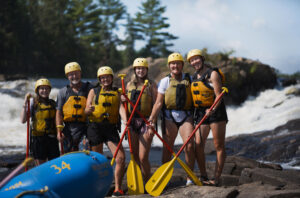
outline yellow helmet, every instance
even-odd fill
[[[103,75],[109,74],[113,76],[114,74],[112,69],[108,66],[103,66],[99,68],[97,72],[97,76],[98,78]]]
[[[133,63],[133,68],[138,67],[144,67],[148,68],[148,63],[146,58],[136,58]]]
[[[69,72],[78,71],[78,70],[81,71],[81,69],[80,65],[76,62],[71,62],[65,65],[65,74],[66,76]]]
[[[37,80],[35,84],[35,93],[37,93],[37,90],[39,86],[46,85],[50,87],[51,88],[52,87],[50,81],[48,79],[44,78]]]
[[[181,54],[176,52],[171,54],[170,54],[168,58],[168,64],[173,61],[182,61],[184,64],[184,60]]]
[[[202,53],[201,50],[197,49],[193,49],[189,51],[187,57],[188,62],[191,62],[189,61],[190,59],[191,58],[195,56],[199,56],[202,57]]]

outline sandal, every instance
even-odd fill
[[[199,179],[200,179],[200,180],[203,184],[204,185],[209,185],[210,183],[209,184],[209,179],[207,175],[203,176],[205,175],[201,175]]]
[[[209,181],[209,185],[212,186],[219,187],[220,185],[220,179],[213,179]]]

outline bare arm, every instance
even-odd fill
[[[63,126],[63,114],[61,110],[56,110],[56,126]],[[64,138],[64,134],[62,133],[63,127],[57,127],[57,137],[58,141],[62,142]]]
[[[121,118],[125,124],[126,122],[127,124],[127,117],[126,110],[124,106],[122,101],[121,100],[120,98],[120,100],[119,113]],[[121,94],[120,97],[121,98]]]
[[[95,96],[94,88],[93,90],[92,88],[89,92],[87,100],[85,109],[85,113],[86,115],[90,115],[95,109],[95,108],[92,104],[93,100]]]
[[[153,82],[151,89],[152,100],[153,102],[156,101],[157,97],[157,92],[158,94],[157,90],[157,86],[155,82]]]
[[[222,93],[222,82],[219,74],[215,71],[214,70],[211,74],[210,80],[213,86],[214,90],[214,92],[216,96],[215,100],[216,100],[218,96]],[[220,102],[213,108],[215,109],[219,106]]]
[[[158,93],[157,96],[156,101],[153,107],[151,114],[149,118],[149,121],[153,122],[152,123],[156,122],[157,118],[158,115],[163,105],[164,98],[164,94]]]
[[[28,92],[25,96],[24,104],[21,111],[21,123],[25,123],[26,122],[28,118],[27,117],[27,107],[28,109],[27,105],[29,100],[30,100],[31,94],[29,93]]]

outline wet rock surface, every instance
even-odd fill
[[[169,198],[176,197],[185,197],[196,198],[200,197],[213,198],[236,198],[257,197],[271,198],[278,197],[300,197],[300,170],[284,170],[277,164],[264,164],[251,159],[235,156],[228,156],[226,160],[223,173],[221,177],[220,185],[218,187],[212,186],[198,186],[194,185],[190,186],[185,186],[186,178],[186,174],[182,168],[175,168],[171,180],[160,196],[161,197]],[[209,178],[213,178],[214,166],[214,162],[206,162]],[[148,194],[143,195],[131,196],[127,195],[123,197],[152,197]],[[126,175],[123,183],[123,188],[126,189]],[[159,167],[158,166],[152,167],[152,173]],[[198,176],[201,174],[197,171],[194,173]],[[112,188],[109,195],[113,192],[113,184]]]

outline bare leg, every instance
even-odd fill
[[[134,160],[136,161],[139,166],[140,166],[140,162],[139,155],[140,151],[139,150],[139,134],[135,133],[136,132],[131,131],[131,139],[132,151],[134,156]]]
[[[123,175],[124,177],[125,163],[125,155],[124,150],[122,146],[122,144],[119,149],[118,153],[116,157],[116,161],[115,176],[114,174],[115,180],[115,191],[121,190],[122,181]],[[115,153],[117,147],[117,143],[114,143],[110,141],[106,143],[107,144],[111,152],[111,153]]]
[[[147,181],[150,177],[150,170],[151,168],[149,160],[149,154],[151,146],[151,143],[153,138],[153,134],[150,133],[150,128],[146,133],[142,134],[140,134],[139,147],[139,157],[141,170],[144,177],[144,180]]]
[[[176,124],[169,120],[165,120],[166,132],[166,134],[163,134],[163,138],[170,147],[171,148],[173,148],[174,144],[176,138],[178,133],[178,129],[176,125]],[[172,155],[164,146],[163,149],[162,163],[165,163],[171,160],[171,157]]]
[[[205,145],[210,129],[209,125],[202,125],[196,133],[195,136],[195,144],[196,142],[195,148],[195,152],[196,158],[198,165],[199,171],[200,169],[201,176],[205,176],[207,177],[206,167],[205,152]]]
[[[192,170],[194,169],[195,157],[195,153],[194,142],[193,137],[186,145],[184,149],[185,153],[185,159],[187,164],[190,168]],[[193,131],[193,129],[192,118],[189,118],[188,120],[183,123],[180,127],[179,131],[183,141],[185,143],[191,135]]]
[[[226,122],[224,121],[220,122],[210,124],[212,130],[214,142],[214,144],[216,151],[217,156],[215,170],[215,181],[218,182],[222,172],[224,165],[226,156],[225,147],[225,138],[226,126]]]

